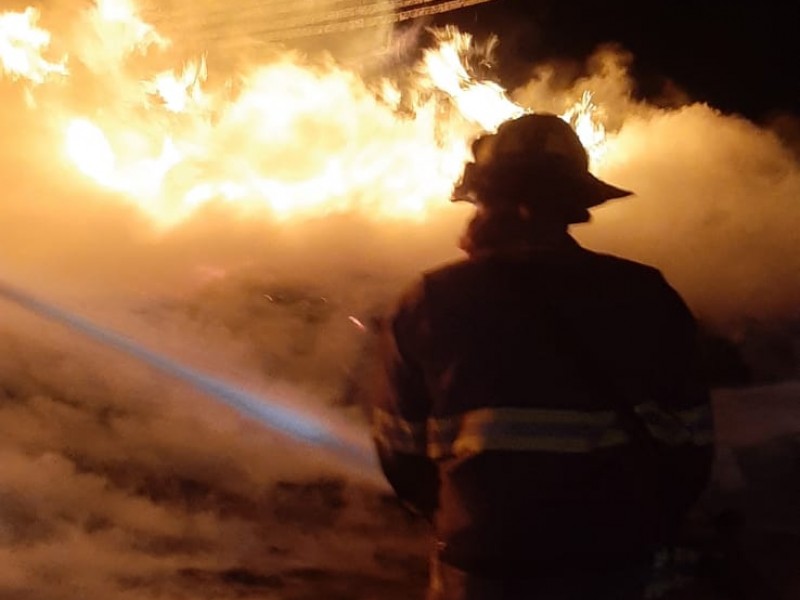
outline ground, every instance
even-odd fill
[[[158,598],[227,599],[395,599],[421,597],[426,582],[427,525],[401,508],[387,490],[308,460],[309,449],[298,448],[184,390],[168,393],[163,381],[155,384],[137,367],[120,367],[108,355],[116,376],[106,381],[91,355],[46,349],[33,342],[5,335],[0,366],[0,479],[3,483],[0,507],[0,598],[22,600],[90,597],[152,599]],[[759,597],[789,600],[800,594],[795,566],[800,558],[800,476],[800,417],[797,401],[800,384],[792,383],[715,391],[715,409],[719,426],[719,461],[708,500],[717,510],[732,509],[744,517],[744,527],[737,536],[745,580],[765,592]]]

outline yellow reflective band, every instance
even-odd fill
[[[463,457],[490,450],[507,451],[535,451],[577,453],[590,452],[597,449],[626,443],[628,437],[616,422],[616,414],[612,411],[589,411],[513,408],[481,408],[457,416],[441,419],[431,419],[428,423],[428,453],[433,459],[448,456]]]
[[[500,435],[489,438],[479,435],[460,435],[451,445],[432,443],[428,445],[428,453],[431,458],[440,458],[446,456],[462,457],[477,454],[484,451],[529,451],[575,453],[587,453],[602,448],[621,445],[627,442],[629,438],[622,430],[609,430],[598,440],[592,440],[585,438],[550,437],[540,436],[506,436]]]
[[[713,442],[713,417],[710,405],[706,404],[674,412],[667,411],[652,401],[638,405],[635,409],[652,435],[661,441],[673,445],[677,445],[690,443],[698,445],[706,445]]]
[[[665,410],[653,401],[648,401],[634,407],[634,410],[641,419],[652,436],[665,443],[672,445],[679,445],[691,442],[691,433],[687,427],[679,417],[674,413]]]
[[[496,421],[519,423],[566,425],[580,425],[606,427],[616,419],[614,411],[587,411],[550,409],[501,407],[503,408],[484,408],[474,410],[452,417],[429,420],[429,426],[432,431],[444,434],[451,431]]]
[[[623,429],[615,412],[610,410],[590,411],[503,407],[499,408],[481,408],[458,415],[439,419],[431,418],[425,422],[408,420],[379,409],[373,410],[373,431],[377,442],[396,451],[427,455],[433,458],[470,456],[484,451],[530,451],[584,453],[629,443],[630,435]],[[654,402],[645,402],[633,408],[654,438],[669,445],[697,444],[705,445],[714,441],[710,408],[706,405],[675,412],[666,411]]]

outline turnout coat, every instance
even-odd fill
[[[485,577],[514,577],[570,561],[594,562],[651,549],[668,540],[707,482],[711,459],[712,425],[708,394],[697,363],[695,321],[683,301],[656,269],[627,260],[588,251],[566,236],[562,243],[480,253],[424,274],[406,293],[385,326],[383,348],[385,383],[373,406],[373,432],[384,472],[400,498],[433,521],[441,562]],[[632,414],[655,445],[644,444],[630,422]]]

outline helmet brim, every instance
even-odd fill
[[[574,173],[568,178],[560,180],[553,188],[561,190],[560,201],[575,203],[585,208],[591,208],[599,205],[609,200],[632,196],[634,192],[604,182],[587,171],[580,173]],[[463,181],[455,186],[450,201],[459,202],[479,203],[480,199]],[[521,204],[530,198],[520,198]]]
[[[597,206],[609,200],[622,198],[630,196],[634,194],[632,191],[617,187],[607,183],[601,180],[587,171],[584,177],[585,182],[584,184],[585,192],[582,196],[585,198],[584,205],[587,208]]]

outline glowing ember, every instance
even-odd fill
[[[60,101],[64,90],[48,89],[40,94],[50,102],[48,114],[65,140],[65,152],[79,171],[100,186],[118,193],[148,214],[156,225],[167,227],[189,219],[203,204],[222,203],[247,214],[264,214],[283,219],[358,210],[375,218],[421,219],[446,202],[469,154],[470,140],[529,110],[511,101],[498,83],[476,79],[469,65],[488,63],[491,46],[476,49],[470,36],[449,28],[436,32],[436,46],[427,50],[412,77],[401,84],[388,80],[368,84],[354,72],[330,61],[312,64],[290,52],[209,88],[206,57],[187,62],[182,69],[142,71],[142,66],[166,61],[169,42],[141,18],[128,0],[99,0],[77,20],[92,35],[78,36],[71,59],[83,65],[92,79],[86,88],[69,90],[73,96],[102,99],[75,105]],[[67,74],[64,66],[40,58],[51,36],[36,26],[37,11],[0,15],[0,55],[4,71],[42,83],[50,73]],[[595,120],[596,108],[588,94],[564,116],[576,129],[595,160],[601,155],[606,132]]]
[[[168,172],[181,161],[181,157],[169,138],[165,139],[160,154],[151,158],[143,158],[120,165],[115,152],[102,129],[87,119],[74,119],[68,125],[66,135],[66,147],[69,155],[79,170],[107,188],[128,194],[139,199],[142,208],[147,208],[147,202],[157,197],[164,179]]]
[[[362,331],[366,331],[368,329],[365,325],[361,320],[356,317],[351,315],[352,316],[348,316],[348,320],[356,327],[360,330]]]

